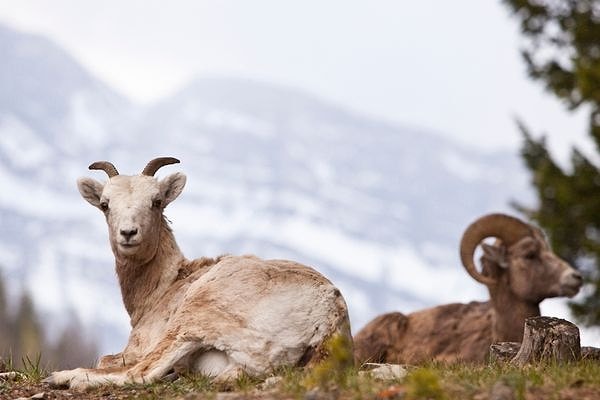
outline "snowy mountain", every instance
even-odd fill
[[[28,288],[53,327],[61,325],[61,310],[74,309],[87,327],[98,329],[103,351],[117,351],[124,345],[129,323],[122,305],[103,216],[79,197],[74,180],[83,174],[105,180],[104,174],[86,170],[91,161],[108,159],[124,174],[139,173],[149,159],[162,155],[179,157],[181,164],[162,168],[158,176],[182,170],[189,178],[183,195],[166,210],[182,250],[190,259],[204,255],[253,253],[266,258],[289,258],[314,266],[340,287],[348,302],[355,331],[377,314],[389,310],[409,311],[436,303],[486,298],[485,289],[470,279],[459,264],[458,245],[463,228],[478,216],[491,211],[510,211],[509,200],[532,201],[526,175],[516,155],[502,152],[483,154],[428,132],[391,125],[353,114],[301,91],[259,82],[224,78],[198,79],[174,95],[148,108],[132,104],[88,73],[75,60],[48,40],[0,27],[0,173],[0,267],[13,288]]]

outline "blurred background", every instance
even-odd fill
[[[314,266],[341,288],[349,305],[354,332],[378,314],[393,310],[407,312],[442,303],[488,299],[486,289],[467,276],[458,259],[458,245],[465,226],[487,212],[507,212],[543,226],[558,253],[586,274],[588,284],[576,298],[544,300],[541,313],[577,321],[582,329],[582,344],[600,346],[599,322],[600,176],[597,168],[600,131],[600,3],[596,1],[493,1],[415,2],[347,0],[316,1],[238,0],[204,1],[140,1],[2,0],[0,18],[0,352],[16,361],[42,353],[43,362],[60,368],[91,364],[99,353],[119,352],[125,345],[130,324],[121,300],[103,216],[81,199],[74,181],[83,175],[105,180],[104,174],[86,170],[93,160],[110,160],[123,174],[138,174],[150,158],[173,155],[183,162],[158,171],[159,178],[175,171],[185,171],[189,179],[183,195],[165,211],[186,257],[252,253],[265,258],[289,258]]]

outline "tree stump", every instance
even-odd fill
[[[568,321],[556,318],[543,317],[533,317],[527,318],[525,322],[523,339],[521,347],[516,355],[511,361],[512,364],[522,366],[526,364],[542,361],[549,361],[561,363],[581,360],[581,352],[579,330],[575,325]]]
[[[499,342],[491,345],[490,347],[489,360],[491,363],[500,362],[507,362],[511,360],[518,352],[522,344],[518,342]]]

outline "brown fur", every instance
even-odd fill
[[[420,363],[433,360],[447,362],[481,362],[485,360],[491,344],[498,341],[513,341],[518,342],[522,340],[524,320],[528,317],[540,315],[539,303],[545,298],[566,295],[575,295],[581,284],[581,278],[570,266],[551,252],[541,232],[534,228],[533,236],[524,238],[507,248],[499,240],[492,246],[484,244],[484,254],[482,258],[483,274],[495,278],[498,284],[488,286],[491,301],[441,305],[405,315],[397,312],[381,315],[369,323],[354,336],[355,358],[357,362]]]
[[[480,358],[488,349],[490,342],[493,313],[489,302],[472,302],[467,304],[454,303],[423,310],[407,315],[398,312],[381,315],[364,327],[354,338],[355,358],[361,362],[392,363],[420,363],[431,360],[446,361],[458,361],[458,355],[461,359],[471,361]]]

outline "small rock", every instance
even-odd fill
[[[23,374],[19,372],[15,371],[9,371],[11,372],[6,372],[0,373],[0,380],[14,380],[18,378],[23,378],[27,377]]]
[[[273,377],[269,377],[260,385],[260,389],[263,390],[269,389],[274,387],[283,380],[283,377],[279,376],[271,376]]]
[[[239,393],[225,392],[218,392],[215,398],[217,400],[228,400],[241,399],[240,395]]]
[[[383,364],[367,363],[363,366],[371,367],[371,369],[364,371],[359,372],[359,374],[364,375],[370,375],[372,378],[382,380],[389,380],[402,379],[407,375],[408,371],[407,366],[398,364]]]
[[[514,391],[511,387],[504,382],[500,381],[494,384],[490,391],[489,400],[514,400],[516,399]]]
[[[192,393],[187,393],[183,398],[183,400],[200,400],[204,398],[205,397],[204,395],[199,393],[194,392]]]
[[[406,389],[400,386],[394,385],[393,385],[377,393],[376,398],[379,399],[383,400],[392,399],[402,398],[405,394],[406,393]]]
[[[33,395],[29,397],[21,397],[14,400],[33,400],[46,399],[46,395],[45,392],[41,392]]]
[[[308,390],[304,395],[304,400],[317,400],[318,398],[318,389],[311,389],[313,390]]]

